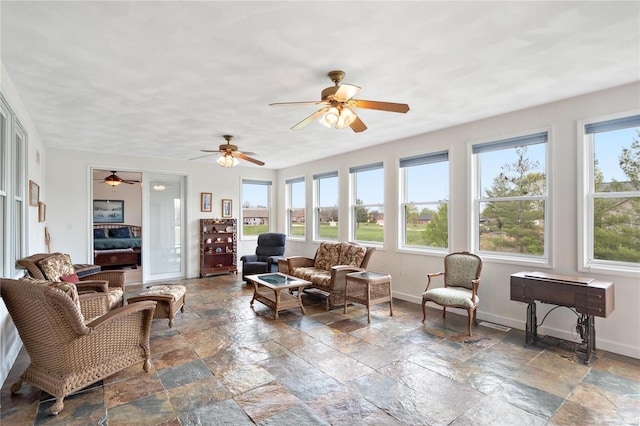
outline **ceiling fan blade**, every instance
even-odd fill
[[[323,103],[327,103],[323,101],[302,101],[300,102],[293,102],[273,103],[268,104],[271,106],[289,106],[308,105],[317,105]]]
[[[350,126],[354,132],[358,133],[364,131],[368,128],[367,127],[362,121],[359,117],[356,116],[356,118],[350,125]]]
[[[213,154],[208,154],[192,158],[191,158],[187,161],[190,161],[206,157],[208,157],[216,154],[211,153]],[[219,151],[213,151],[212,152],[216,153]]]
[[[359,100],[353,99],[348,103],[353,107],[369,109],[401,113],[405,113],[410,110],[408,104],[398,103],[384,102],[365,100]]]
[[[336,100],[340,102],[344,102],[350,99],[358,93],[362,89],[358,86],[347,84],[343,84],[338,87],[338,89],[332,97]]]
[[[245,155],[244,153],[236,151],[235,154],[237,157],[247,161],[251,162],[260,166],[263,166],[265,163],[256,159],[253,158]]]
[[[221,151],[219,150],[201,150],[201,152],[205,152],[216,153]]]
[[[300,122],[295,125],[290,129],[295,130],[300,130],[305,127],[314,120],[319,117],[326,112],[327,108],[321,108]]]

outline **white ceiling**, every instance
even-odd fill
[[[276,169],[544,103],[640,80],[640,2],[627,2],[414,2],[392,1],[231,2],[213,1],[190,2],[0,1],[1,60],[47,146],[188,160],[201,154],[199,149],[216,149],[223,141],[222,134],[233,134],[240,150],[257,152],[268,168]],[[325,74],[335,68],[346,71],[344,82],[363,87],[356,98],[407,103],[412,110],[403,114],[357,109],[368,130],[357,135],[349,129],[335,130],[313,123],[298,132],[289,128],[316,110],[315,106],[269,107],[274,102],[319,100],[321,89],[333,85]],[[199,160],[214,163],[215,156]]]

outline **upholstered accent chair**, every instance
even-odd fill
[[[74,283],[38,283],[27,280],[0,279],[0,294],[15,325],[30,359],[30,364],[10,389],[12,394],[19,392],[23,382],[27,382],[56,397],[56,401],[51,408],[51,413],[57,415],[64,407],[63,398],[73,393],[126,368],[142,362],[145,372],[151,368],[149,336],[156,303],[151,301],[137,303],[117,308],[95,319],[85,319],[71,293],[67,291]]]
[[[121,270],[117,270],[101,271],[80,277],[75,274],[75,268],[68,254],[58,253],[38,253],[23,259],[18,260],[17,264],[25,268],[31,277],[35,279],[54,281],[69,281],[74,283],[78,289],[79,293],[94,291],[102,292],[106,291],[108,298],[108,305],[110,310],[124,305],[125,281],[125,272]],[[101,285],[105,280],[108,286],[105,288]]]
[[[278,271],[278,259],[284,258],[286,239],[286,235],[281,233],[263,233],[258,236],[257,245],[255,254],[249,255],[245,255],[241,257],[242,267],[242,279],[245,280],[246,275],[258,274]]]
[[[425,291],[422,296],[423,324],[426,318],[426,311],[425,306],[426,302],[433,302],[443,307],[443,318],[446,316],[446,307],[452,307],[466,309],[468,314],[468,335],[472,335],[471,327],[473,322],[477,326],[476,311],[480,301],[477,294],[483,262],[479,256],[466,252],[454,252],[444,257],[444,272],[431,273],[427,275],[428,281]],[[433,279],[442,275],[444,279],[444,287],[430,288]]]

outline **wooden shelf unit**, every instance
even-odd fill
[[[204,277],[210,274],[230,273],[232,272],[237,274],[237,219],[200,219],[200,277]]]

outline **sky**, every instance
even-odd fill
[[[448,175],[449,161],[410,168],[409,177],[412,182],[419,182],[419,185],[411,185],[408,189],[408,201],[415,202],[435,201],[449,199]],[[606,182],[614,178],[619,181],[627,180],[618,163],[618,159],[624,147],[630,147],[633,140],[638,138],[637,134],[638,128],[631,128],[611,132],[597,133],[595,140],[595,153]],[[491,188],[494,177],[500,173],[504,165],[512,163],[517,159],[515,149],[508,149],[480,154],[482,167],[481,184],[483,190]],[[367,204],[382,203],[383,192],[381,188],[383,180],[383,169],[360,173],[361,178],[357,190],[357,197]],[[267,205],[267,186],[261,185],[243,185],[243,200],[252,200],[252,205]],[[325,206],[337,205],[338,185],[338,178],[323,179],[323,190],[321,196],[320,205]],[[540,166],[537,171],[544,172],[545,156],[545,144],[527,146],[527,155],[533,161],[537,161]],[[304,208],[304,184],[294,185],[293,208]]]

